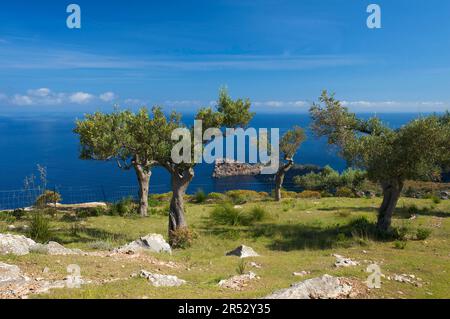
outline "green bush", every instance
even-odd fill
[[[418,228],[416,231],[416,236],[417,240],[424,240],[428,238],[431,234],[432,233],[431,229],[425,228]]]
[[[233,226],[242,225],[245,221],[244,215],[242,209],[235,208],[230,204],[226,204],[215,207],[215,209],[211,212],[210,217],[216,224]]]
[[[60,194],[56,192],[47,190],[45,192],[36,199],[35,206],[40,207],[44,207],[48,205],[49,204],[58,203],[62,201],[62,198]]]
[[[437,196],[435,195],[433,195],[429,198],[431,199],[433,203],[437,204],[441,203],[441,199]]]
[[[258,192],[251,190],[230,190],[225,193],[225,195],[229,198],[231,202],[237,205],[243,204],[249,201],[252,201],[259,200],[263,199],[262,195]]]
[[[325,166],[320,172],[316,173],[312,172],[305,175],[297,176],[294,177],[294,183],[298,186],[306,190],[321,191],[326,191],[333,194],[335,190],[340,187],[346,187],[353,190],[361,190],[366,180],[366,172],[361,170],[357,170],[350,168],[347,169],[340,174],[329,166]]]
[[[345,187],[338,187],[335,194],[336,197],[345,197],[352,198],[354,197],[354,193],[350,188],[343,186]]]
[[[206,199],[208,202],[217,203],[225,201],[227,198],[228,197],[224,194],[215,192],[212,192],[207,195],[207,199]]]
[[[128,216],[137,214],[137,205],[134,201],[133,198],[129,197],[115,203],[111,206],[109,210],[109,214],[113,216]]]
[[[193,198],[193,202],[200,204],[205,202],[207,198],[207,196],[203,190],[199,189],[194,195]]]
[[[48,218],[44,216],[43,212],[38,211],[38,212],[33,213],[29,229],[29,237],[37,242],[44,243],[48,242],[52,238],[52,234],[50,222]]]
[[[254,207],[250,210],[249,217],[251,221],[258,221],[256,222],[262,221],[268,218],[269,214],[265,209],[259,206],[255,206],[257,207]]]
[[[0,221],[3,221],[7,223],[12,223],[16,221],[16,217],[14,216],[12,212],[4,211],[2,212],[0,212]]]
[[[92,217],[96,217],[104,215],[106,215],[107,211],[105,208],[101,207],[90,207],[88,208],[83,208],[76,211],[76,213],[77,217],[82,218]]]
[[[310,198],[320,199],[321,197],[321,193],[317,191],[314,191],[306,190],[300,193],[299,193],[298,197],[303,199]]]
[[[168,216],[169,214],[170,206],[171,205],[167,204],[160,208],[153,208],[155,207],[149,208],[149,215],[155,215],[164,216]]]
[[[189,248],[191,246],[193,242],[198,236],[195,232],[186,227],[184,227],[170,232],[170,240],[172,248],[176,248],[183,249]]]
[[[396,241],[394,244],[394,248],[397,249],[401,250],[405,249],[406,245],[407,245],[407,241]]]
[[[238,262],[238,264],[236,268],[236,272],[238,275],[242,275],[245,274],[247,267],[247,261],[241,258]]]
[[[229,203],[225,203],[225,204],[214,207],[216,208],[210,213],[210,217],[214,223],[221,225],[240,226],[246,226],[250,225],[255,222],[259,222],[264,220],[268,218],[268,212],[264,209],[260,207],[255,207],[247,212],[240,208],[236,208]]]
[[[172,192],[166,192],[168,193],[157,194],[153,194],[149,195],[149,199],[152,200],[160,202],[165,202],[170,201],[170,200],[172,196]]]

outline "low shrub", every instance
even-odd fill
[[[215,207],[215,209],[211,212],[210,217],[215,223],[222,225],[226,225],[235,226],[242,225],[245,221],[242,209],[235,208],[230,204],[226,204]]]
[[[306,190],[300,193],[299,193],[298,197],[303,199],[310,198],[320,199],[321,197],[321,193],[317,191],[314,191]]]
[[[433,195],[429,198],[431,199],[433,203],[437,204],[441,203],[441,199],[437,196],[435,195]]]
[[[355,197],[354,193],[350,188],[343,186],[345,187],[338,187],[336,190],[335,196],[338,197],[346,197],[351,198]]]
[[[395,250],[396,249],[402,250],[405,249],[406,245],[407,245],[407,241],[395,241],[394,246]]]
[[[7,223],[12,223],[16,221],[16,218],[12,212],[6,211],[2,211],[4,212],[0,212],[0,221],[3,221]]]
[[[251,221],[258,221],[256,222],[262,221],[268,218],[269,214],[265,209],[259,206],[255,206],[257,207],[254,207],[250,210],[249,217]]]
[[[247,267],[247,261],[241,258],[238,262],[238,264],[236,268],[236,272],[238,275],[242,275],[245,274]]]
[[[253,208],[249,211],[244,211],[243,209],[234,207],[234,206],[228,203],[218,206],[210,213],[210,217],[214,223],[221,225],[238,226],[246,226],[250,225],[255,222],[259,222],[264,220],[268,218],[268,212],[264,209],[258,206]]]
[[[26,217],[26,212],[22,209],[15,209],[12,213],[12,214],[17,220],[21,220],[25,215]]]
[[[394,228],[392,231],[393,235],[393,237],[401,241],[406,241],[409,233],[411,233],[410,232],[409,228],[405,226],[401,226],[401,227]]]
[[[416,231],[416,236],[417,240],[424,240],[426,239],[431,235],[432,231],[431,229],[425,228],[418,228]]]
[[[35,204],[36,207],[44,207],[48,205],[49,204],[57,203],[61,202],[62,198],[60,194],[56,192],[47,190],[37,198]]]
[[[76,216],[80,218],[95,217],[101,216],[107,214],[107,210],[105,208],[101,207],[90,207],[88,208],[83,208],[76,211]]]
[[[206,199],[208,202],[217,203],[225,201],[227,198],[225,194],[214,192],[212,192],[208,194]]]
[[[195,232],[186,227],[185,228],[181,228],[170,232],[170,240],[172,248],[176,248],[183,249],[189,248],[191,246],[193,242],[198,236]]]
[[[160,202],[165,202],[170,201],[170,200],[172,196],[172,192],[166,192],[168,193],[157,194],[153,194],[149,195],[149,199],[152,200],[154,200]]]
[[[193,202],[200,204],[205,202],[207,198],[207,196],[203,190],[199,189],[193,196]]]
[[[137,214],[137,204],[133,201],[134,200],[130,197],[117,202],[112,205],[111,206],[109,210],[109,214],[113,216],[128,216],[132,215]]]
[[[29,237],[37,242],[44,243],[48,242],[52,236],[50,221],[42,212],[38,211],[38,212],[33,213],[30,224],[29,231]]]
[[[225,194],[234,204],[238,205],[246,203],[248,201],[252,201],[259,200],[263,199],[260,193],[257,192],[252,190],[230,190],[225,193]]]
[[[281,190],[282,199],[283,198],[296,198],[298,197],[298,193],[294,191]]]
[[[169,214],[170,206],[171,205],[167,204],[166,205],[160,208],[150,208],[148,211],[150,216],[151,215],[168,216]]]

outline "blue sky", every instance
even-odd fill
[[[450,103],[450,2],[446,0],[412,0],[366,1],[362,0],[226,1],[116,1],[110,0],[96,1],[74,0],[82,9],[82,30],[71,30],[66,27],[66,6],[72,2],[47,0],[35,1],[14,0],[0,4],[0,110],[4,113],[18,111],[30,112],[110,109],[115,102],[124,107],[159,104],[183,113],[214,102],[220,86],[226,85],[233,97],[249,97],[254,103],[254,109],[263,112],[305,112],[323,89],[331,90],[352,109],[359,112],[427,112],[448,110]],[[382,29],[372,30],[366,27],[366,7],[371,3],[380,4],[382,12]]]

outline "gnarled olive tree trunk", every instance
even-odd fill
[[[281,201],[281,190],[285,175],[291,168],[293,165],[293,160],[288,160],[288,162],[279,168],[275,177],[275,200],[277,201]]]
[[[191,168],[184,170],[180,173],[175,170],[171,173],[172,192],[173,192],[170,204],[169,217],[169,243],[172,244],[173,232],[179,229],[187,227],[184,208],[184,196],[188,187],[194,176],[194,170]]]
[[[390,228],[392,216],[395,209],[403,187],[403,182],[394,180],[393,181],[383,182],[381,184],[383,191],[383,200],[381,205],[379,209],[377,225],[377,229],[381,231],[386,231]]]
[[[135,163],[134,168],[138,179],[139,187],[139,214],[143,217],[149,216],[148,215],[148,202],[149,184],[151,175],[151,171],[150,170],[146,170],[142,165],[136,164]]]

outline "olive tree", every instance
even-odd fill
[[[126,170],[133,168],[136,174],[139,186],[139,212],[141,216],[147,216],[149,185],[152,167],[157,164],[155,154],[166,151],[164,143],[160,143],[161,130],[170,129],[170,125],[178,122],[178,118],[174,113],[167,120],[160,108],[153,108],[150,115],[146,108],[142,108],[136,113],[129,111],[117,111],[107,114],[99,112],[86,115],[84,120],[77,120],[74,132],[79,135],[80,143],[80,158],[90,160],[116,161],[119,168]]]
[[[450,149],[450,127],[448,117],[433,115],[416,119],[397,129],[392,129],[382,123],[378,118],[362,119],[358,118],[331,95],[324,91],[319,99],[319,103],[313,103],[310,109],[312,120],[312,129],[319,136],[324,136],[328,138],[328,143],[337,146],[342,157],[347,160],[349,166],[354,166],[366,170],[368,178],[372,181],[379,183],[383,191],[383,200],[379,209],[377,227],[381,231],[386,231],[390,228],[392,215],[395,209],[403,187],[405,180],[432,179],[440,175],[442,167],[448,162]]]
[[[178,131],[184,133],[180,135],[164,133],[164,143],[170,151],[162,152],[157,154],[157,162],[170,173],[171,179],[172,194],[169,211],[169,239],[171,244],[173,241],[173,237],[176,231],[187,228],[187,224],[184,206],[184,197],[190,183],[194,177],[194,168],[196,164],[194,156],[196,149],[202,151],[204,145],[209,142],[203,139],[203,133],[210,128],[217,128],[215,135],[224,135],[223,128],[245,127],[253,117],[253,113],[249,112],[251,104],[249,100],[238,99],[233,101],[224,88],[220,92],[218,101],[215,108],[208,107],[200,109],[194,119],[202,121],[202,131],[199,143],[194,137],[196,133],[193,127],[189,128],[178,122]],[[179,152],[180,139],[189,142],[181,151],[186,153],[181,157],[188,160],[179,161],[175,159],[173,155]]]
[[[281,201],[281,190],[285,175],[292,167],[294,164],[294,156],[299,148],[306,138],[304,131],[302,128],[296,126],[293,129],[286,132],[281,139],[279,148],[280,150],[282,160],[279,168],[275,176],[275,201]]]

